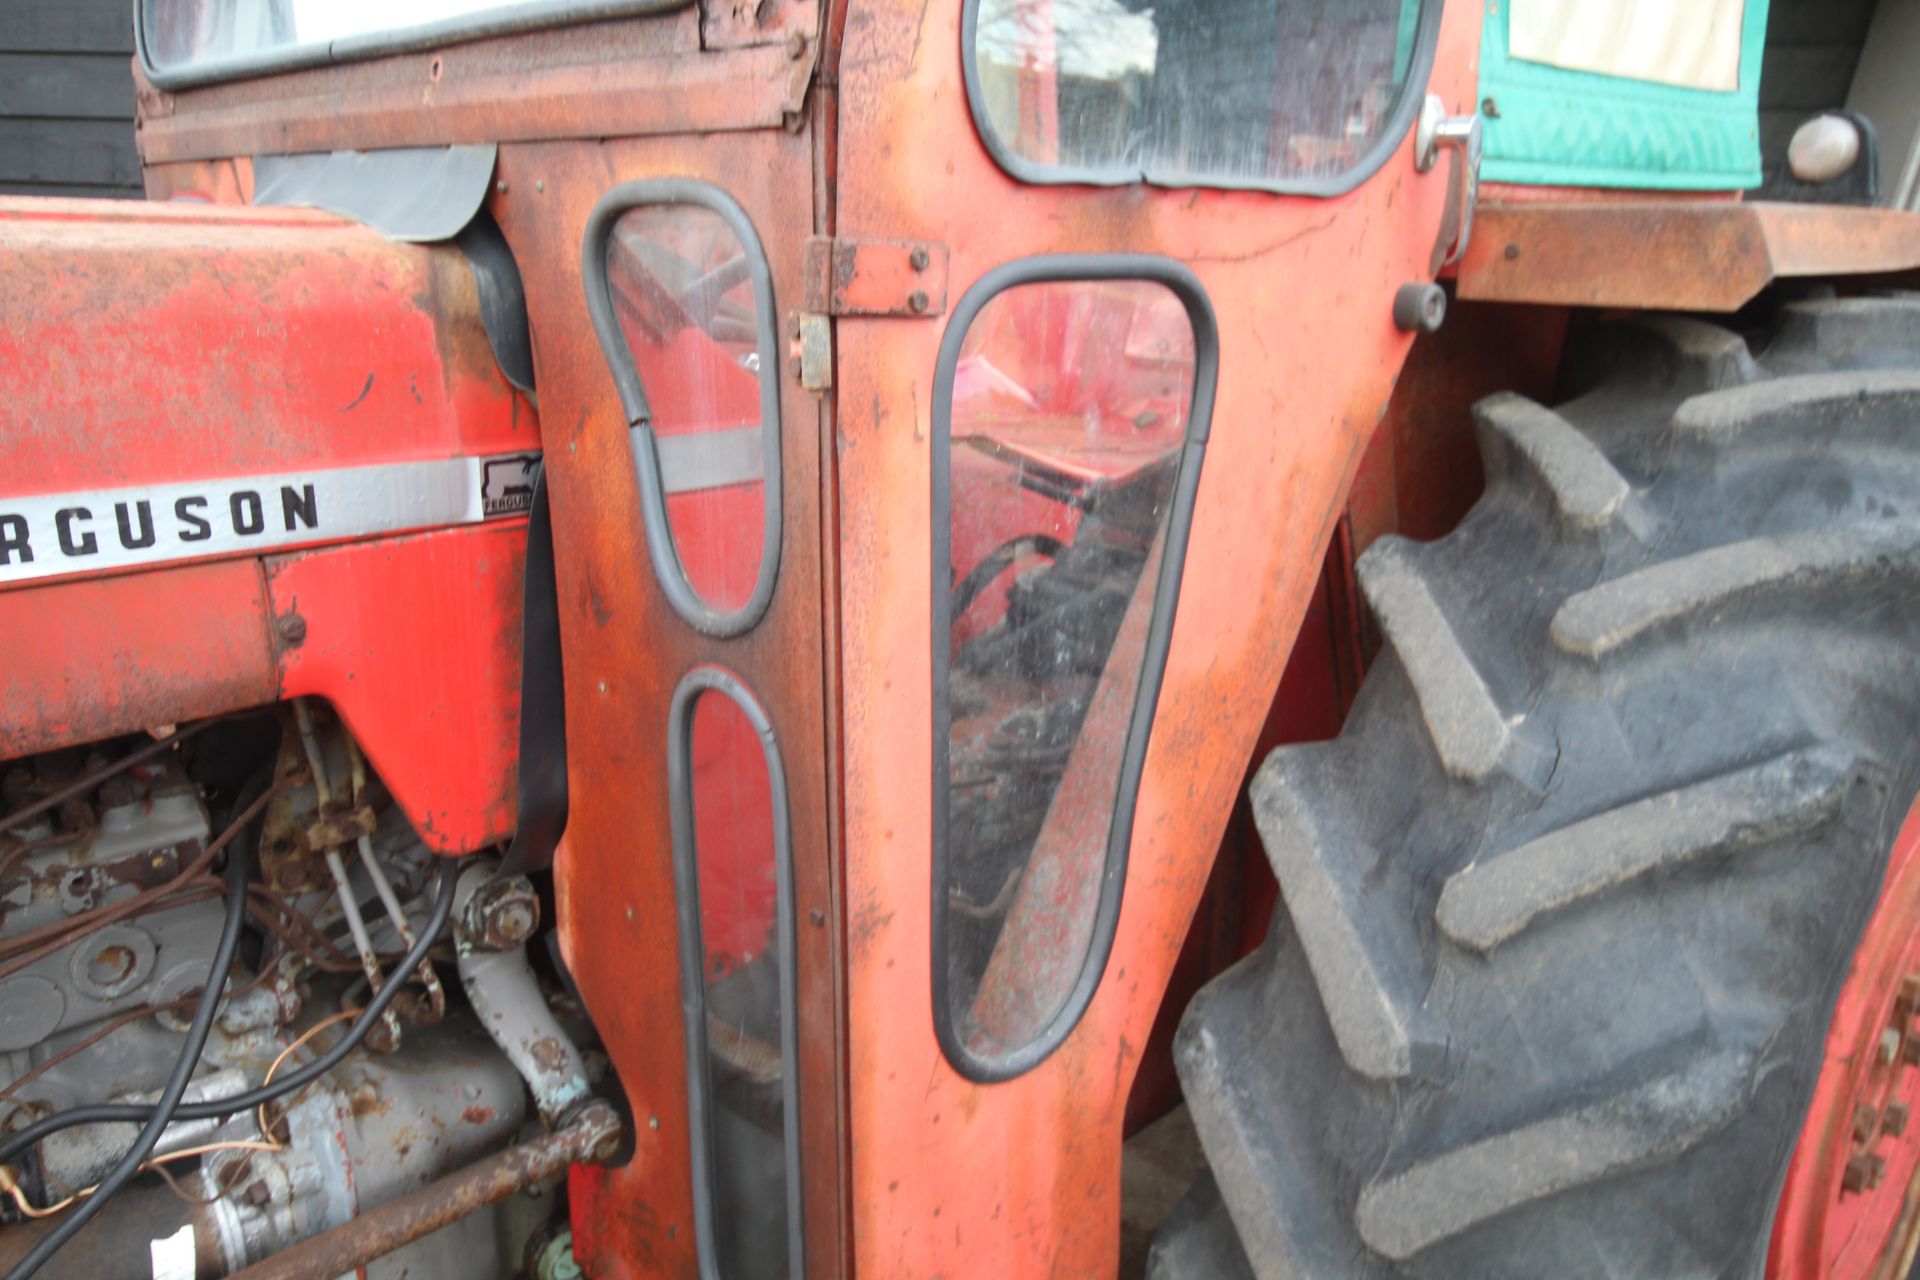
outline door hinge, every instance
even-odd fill
[[[833,384],[831,323],[827,315],[815,312],[795,312],[788,316],[788,371],[807,391],[822,392],[828,390]]]
[[[830,316],[932,318],[945,313],[949,251],[946,245],[935,242],[809,237],[804,248],[805,311]]]

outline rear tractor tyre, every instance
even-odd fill
[[[1757,358],[1735,333],[1696,321],[1655,317],[1579,340],[1568,368],[1579,395],[1556,410],[1507,394],[1475,407],[1488,488],[1461,527],[1434,544],[1384,539],[1360,560],[1360,581],[1387,642],[1339,739],[1275,751],[1252,784],[1254,812],[1284,898],[1263,948],[1204,989],[1182,1021],[1176,1063],[1212,1171],[1156,1241],[1150,1276],[1345,1278],[1897,1277],[1920,1215],[1906,1206],[1920,1147],[1901,1100],[1920,1101],[1920,829],[1896,845],[1920,768],[1920,301],[1876,297],[1789,305]],[[1851,1263],[1834,1251],[1846,1232],[1874,1237]]]

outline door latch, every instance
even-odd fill
[[[1439,96],[1430,94],[1425,98],[1416,131],[1416,169],[1421,172],[1431,171],[1443,150],[1453,152],[1446,209],[1431,259],[1430,271],[1433,275],[1460,260],[1469,242],[1478,188],[1482,151],[1482,123],[1478,114],[1449,117]]]

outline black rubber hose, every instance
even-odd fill
[[[1024,554],[1030,552],[1039,554],[1049,559],[1057,559],[1065,549],[1063,542],[1044,534],[1023,534],[1007,541],[985,556],[953,590],[950,606],[950,617],[957,620],[963,615],[980,593]]]
[[[423,962],[451,918],[460,861],[445,858],[441,873],[441,885],[427,923],[414,943],[341,1040],[312,1062],[266,1085],[232,1097],[182,1105],[173,1112],[172,1120],[221,1119],[286,1095],[333,1069],[356,1047]],[[12,1163],[18,1155],[52,1134],[74,1125],[113,1122],[143,1122],[152,1116],[155,1108],[140,1104],[92,1104],[61,1111],[32,1124],[0,1143],[0,1163]]]
[[[247,884],[251,865],[242,842],[237,842],[228,850],[226,915],[207,978],[170,1076],[139,1135],[92,1192],[7,1272],[6,1280],[27,1280],[107,1205],[110,1198],[137,1174],[174,1117],[199,1061],[219,1007],[247,915]]]

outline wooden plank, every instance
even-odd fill
[[[134,144],[132,123],[128,121],[13,119],[0,117],[0,180],[38,183],[129,186],[142,182]]]
[[[0,52],[82,52],[131,54],[133,50],[131,0],[0,0]]]
[[[130,62],[124,54],[8,54],[0,53],[0,116],[133,120],[135,92]]]

